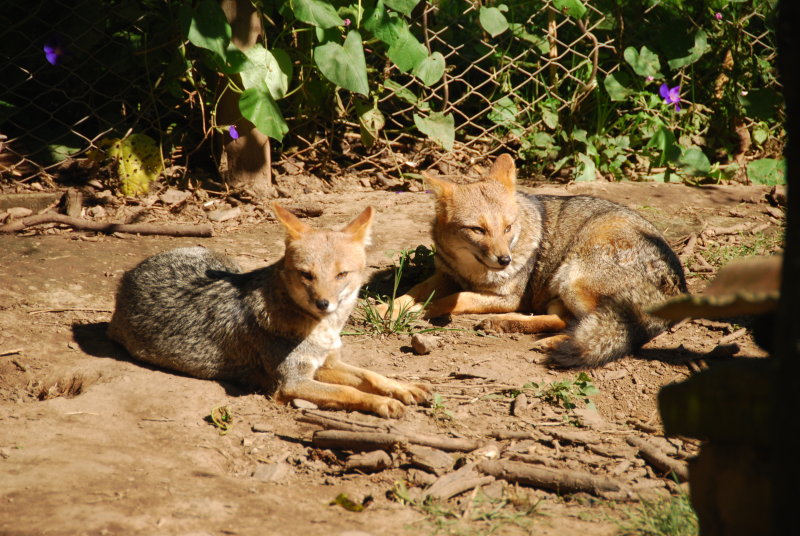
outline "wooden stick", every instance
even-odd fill
[[[557,492],[589,492],[597,495],[606,491],[619,491],[623,486],[617,481],[607,477],[593,475],[589,473],[571,470],[557,469],[534,465],[522,462],[485,460],[478,464],[477,469],[482,472],[510,482],[553,490]]]
[[[0,356],[5,356],[15,354],[21,354],[24,349],[23,347],[18,347],[20,348],[15,348],[13,349],[0,351]]]
[[[406,443],[406,438],[401,436],[387,433],[371,432],[357,432],[337,430],[320,430],[313,433],[312,443],[319,448],[328,448],[340,450],[349,450],[361,452],[376,450],[392,450]]]
[[[175,224],[159,225],[143,223],[139,224],[133,224],[97,222],[69,216],[52,212],[43,213],[16,220],[0,226],[0,233],[11,233],[25,229],[32,226],[48,223],[57,223],[67,225],[77,230],[82,230],[100,232],[108,234],[117,232],[147,235],[162,235],[192,237],[210,237],[213,233],[212,227],[208,224],[191,225]]]
[[[656,468],[665,473],[674,473],[680,482],[684,482],[688,481],[688,467],[686,463],[680,462],[671,458],[659,448],[644,440],[630,435],[627,439],[629,444],[639,449],[639,455]]]
[[[354,454],[348,457],[345,463],[345,469],[349,471],[359,471],[369,473],[380,471],[387,468],[392,467],[392,460],[388,453],[382,450],[375,450],[370,452],[364,453]]]
[[[357,434],[378,434],[372,439],[377,441],[377,435],[383,435],[385,440],[389,440],[389,435],[403,443],[422,445],[446,451],[458,451],[467,452],[477,449],[482,445],[482,441],[464,438],[453,438],[415,432],[391,425],[382,424],[378,425],[353,421],[336,416],[329,416],[315,410],[304,410],[298,420],[322,426],[330,431],[342,431],[343,435],[335,436],[347,443],[345,431],[350,434],[350,439],[354,445],[367,446],[372,440],[361,441],[368,436],[361,436]]]
[[[470,463],[465,465],[456,471],[447,474],[441,477],[428,488],[424,493],[425,496],[437,499],[445,500],[480,486],[488,484],[495,480],[494,476],[488,475],[482,475],[475,469],[476,463]]]

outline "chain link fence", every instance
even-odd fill
[[[569,150],[558,138],[572,129],[603,130],[602,122],[636,109],[636,102],[626,106],[609,100],[604,82],[615,73],[626,68],[625,49],[665,40],[666,32],[695,32],[700,23],[686,20],[673,27],[656,2],[627,3],[611,0],[582,2],[511,0],[499,3],[471,0],[433,0],[420,2],[412,14],[412,31],[430,52],[441,52],[447,65],[444,77],[430,88],[413,75],[401,73],[384,55],[366,53],[378,80],[373,89],[386,122],[379,140],[370,148],[360,146],[357,120],[343,112],[314,117],[288,114],[290,131],[283,144],[273,144],[275,163],[284,158],[337,161],[337,167],[366,171],[389,168],[399,152],[418,164],[430,165],[444,158],[473,162],[504,150],[532,158],[556,159]],[[47,180],[74,167],[74,161],[106,140],[144,131],[160,143],[166,163],[190,167],[209,163],[214,87],[205,87],[194,77],[176,21],[177,9],[173,3],[156,0],[125,1],[99,0],[31,2],[9,1],[0,16],[0,178],[23,181],[38,177]],[[751,82],[759,90],[780,91],[774,72],[775,42],[771,24],[771,1],[741,3],[735,16],[722,12],[719,24],[729,24],[734,36],[725,50],[706,50],[705,69],[684,68],[675,72],[681,86],[695,88],[684,99],[710,117],[723,89],[738,93],[729,100],[736,103]],[[414,114],[431,110],[453,116],[456,134],[454,150],[449,152],[430,142],[415,127]],[[481,12],[488,4],[502,10],[507,27],[492,37],[484,28]],[[752,126],[757,120],[731,111],[726,130]],[[755,66],[762,73],[761,80],[742,73]],[[577,4],[584,12],[578,18],[568,11]],[[347,111],[351,103],[345,101],[339,108]],[[700,135],[713,134],[701,128]]]

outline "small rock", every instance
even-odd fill
[[[417,333],[412,336],[411,341],[411,345],[415,353],[419,355],[424,355],[429,353],[440,346],[441,342],[438,337],[430,335]]]
[[[164,203],[168,205],[174,205],[181,202],[185,201],[191,195],[190,192],[183,190],[178,190],[170,187],[167,191],[160,195],[159,194],[159,199]]]
[[[602,428],[606,426],[606,422],[599,413],[599,412],[593,409],[581,408],[577,408],[572,411],[580,420],[583,425],[589,428],[598,429]]]
[[[362,186],[366,188],[370,188],[371,187],[371,183],[369,178],[363,177],[365,178],[361,178],[359,182],[361,185]]]
[[[257,423],[252,425],[251,430],[256,433],[272,433],[272,427],[265,423]]]
[[[238,207],[231,208],[223,208],[210,211],[206,214],[208,219],[212,221],[221,222],[233,219],[239,217],[241,213],[241,209]]]
[[[275,463],[259,465],[253,472],[252,477],[263,482],[276,482],[284,479],[289,476],[291,470],[291,466],[283,462]]]
[[[500,449],[499,445],[495,442],[491,442],[471,452],[471,454],[478,457],[488,459],[497,459],[500,455]]]
[[[530,405],[528,401],[527,397],[524,393],[520,393],[514,400],[511,407],[511,411],[512,415],[519,417],[525,415],[528,411]]]
[[[95,206],[88,208],[87,212],[91,217],[96,218],[102,218],[107,215],[107,211],[103,207],[98,205],[99,206]]]
[[[312,402],[303,399],[299,399],[295,398],[297,399],[292,399],[291,404],[294,408],[299,409],[308,409],[312,410],[314,409],[318,409],[318,406]]]
[[[784,218],[785,214],[783,210],[779,208],[770,206],[766,206],[768,207],[765,207],[765,213],[766,213],[771,216],[780,220],[780,219]]]
[[[33,210],[23,207],[12,207],[8,208],[6,212],[11,219],[15,219],[23,218],[29,216],[33,214]]]
[[[92,186],[92,187],[97,189],[98,190],[103,190],[104,186],[103,185],[99,180],[95,179],[90,179],[92,180],[87,181],[87,185]]]
[[[348,530],[346,531],[340,532],[338,536],[373,536],[373,534],[371,533],[366,532],[358,530]]]

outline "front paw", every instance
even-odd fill
[[[375,306],[375,310],[380,318],[387,320],[396,320],[402,313],[421,313],[424,309],[423,304],[414,302],[413,298],[406,296],[401,296],[394,299],[391,309],[391,316],[389,316],[390,305],[386,303],[379,304]]]
[[[380,396],[376,396],[374,402],[369,410],[383,418],[399,418],[403,416],[405,412],[405,406],[399,401],[391,398]]]
[[[483,331],[490,334],[499,334],[507,332],[506,327],[506,322],[500,319],[489,317],[491,318],[486,318],[478,323],[475,327],[476,331],[477,330]]]
[[[391,388],[386,390],[386,395],[400,401],[406,405],[420,404],[426,401],[430,398],[430,391],[425,385],[396,381]]]

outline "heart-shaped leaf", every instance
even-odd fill
[[[483,29],[493,37],[496,37],[504,32],[509,28],[509,24],[504,14],[496,7],[487,7],[481,6],[479,14],[479,21]]]
[[[454,139],[454,119],[452,114],[445,115],[439,112],[434,112],[427,117],[423,117],[415,113],[413,116],[414,122],[418,129],[444,148],[449,151],[453,149]]]
[[[631,47],[626,48],[623,55],[625,59],[639,76],[646,77],[651,76],[655,78],[660,75],[660,62],[657,54],[649,50],[646,46],[642,46],[638,53],[635,48]]]
[[[320,28],[330,28],[336,26],[341,26],[345,23],[338,15],[335,8],[328,2],[321,0],[292,0],[290,4],[297,19]]]
[[[581,0],[553,0],[553,6],[558,10],[566,13],[570,16],[579,19],[585,15],[587,9]]]
[[[361,101],[356,101],[356,109],[358,116],[362,143],[367,147],[371,147],[379,135],[381,130],[385,124],[385,120],[384,116],[377,107],[377,102],[371,105]]]
[[[276,99],[282,99],[288,90],[289,83],[292,73],[292,65],[291,60],[286,52],[280,49],[267,50],[260,44],[256,44],[248,49],[245,53],[249,61],[248,66],[241,74],[243,84],[246,89],[256,87],[265,82],[270,93]]]
[[[703,151],[695,147],[688,147],[680,157],[679,160],[683,170],[687,174],[693,176],[707,176],[711,169],[711,163]]]
[[[200,0],[194,10],[185,11],[181,14],[182,24],[189,26],[184,28],[187,37],[193,45],[211,51],[219,62],[225,63],[226,51],[230,42],[232,30],[218,2],[214,0]]]
[[[440,52],[435,52],[424,59],[415,66],[412,73],[419,78],[426,86],[430,87],[439,81],[445,73],[445,58]]]
[[[401,13],[405,15],[410,16],[413,10],[419,2],[421,0],[384,0],[385,4],[392,9]]]
[[[336,85],[362,95],[367,96],[369,92],[365,58],[360,34],[354,30],[348,33],[343,45],[331,42],[319,46],[314,49],[314,60],[321,73],[329,80]]]
[[[264,82],[259,86],[247,89],[240,95],[239,104],[239,108],[242,115],[250,121],[264,134],[276,140],[281,141],[283,137],[288,131],[288,126],[284,120],[277,104],[271,95]]]
[[[363,20],[363,27],[374,36],[381,41],[391,47],[399,38],[403,34],[409,32],[408,24],[396,13],[387,11],[384,7],[383,0],[378,0],[375,6],[372,10],[367,11]]]
[[[747,164],[747,174],[752,183],[770,185],[786,184],[786,161],[783,159],[764,158],[752,161]]]
[[[620,72],[616,74],[609,74],[604,80],[604,86],[608,94],[612,101],[625,101],[633,92],[633,91],[624,86],[621,82],[622,76]]]
[[[411,70],[428,57],[427,49],[422,45],[410,31],[406,28],[404,32],[399,35],[397,40],[390,46],[387,52],[388,56],[401,72],[407,72]]]
[[[694,42],[694,46],[689,50],[689,54],[685,56],[668,60],[669,67],[673,70],[681,68],[696,62],[706,52],[710,49],[710,47],[707,41],[707,35],[703,30],[699,30],[695,35]]]

